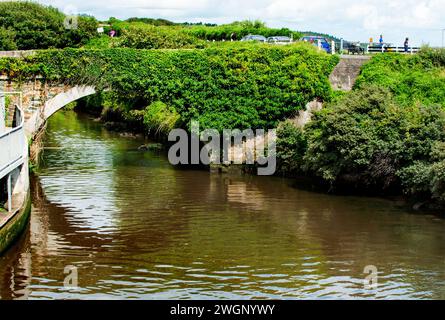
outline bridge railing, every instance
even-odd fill
[[[22,164],[24,160],[24,152],[26,145],[26,141],[24,129],[24,115],[22,109],[16,106],[16,127],[10,128],[6,128],[5,132],[0,133],[0,179],[9,174],[12,170],[16,168]]]
[[[378,53],[386,53],[390,52],[399,53],[404,53],[406,49],[402,46],[390,46],[382,45],[372,46],[368,45],[367,48],[367,53],[373,54]],[[420,48],[418,47],[409,47],[408,49],[408,53],[411,54],[415,54],[419,52]]]

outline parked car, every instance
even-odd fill
[[[365,53],[365,49],[362,47],[360,42],[350,42],[344,41],[343,44],[343,50],[347,51],[350,54],[363,54]]]
[[[313,45],[318,46],[319,41],[321,44],[321,48],[327,52],[327,53],[331,53],[331,47],[329,43],[326,38],[319,36],[304,36],[299,40],[312,43]]]
[[[293,40],[289,37],[283,36],[275,36],[267,38],[267,41],[268,43],[283,44],[291,43],[292,41]]]
[[[240,40],[243,41],[250,41],[265,42],[267,41],[266,37],[265,37],[261,35],[247,35]]]

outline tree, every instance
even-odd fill
[[[97,22],[94,18],[82,16],[78,17],[78,22],[77,29],[66,29],[64,25],[65,15],[57,9],[52,7],[46,6],[31,2],[7,1],[9,2],[0,2],[0,28],[2,28],[2,35],[7,35],[2,42],[8,42],[8,47],[4,44],[6,48],[17,48],[23,50],[37,49],[60,48],[71,46],[79,46],[87,42],[96,32]]]

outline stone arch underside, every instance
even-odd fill
[[[44,104],[38,111],[33,113],[25,123],[25,129],[28,137],[31,137],[38,132],[43,125],[44,125],[48,118],[68,104],[75,101],[87,96],[95,94],[97,90],[92,86],[80,85],[71,88],[63,92],[59,93],[53,97],[47,100]]]

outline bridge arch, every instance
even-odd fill
[[[58,93],[53,97],[45,101],[43,105],[43,108],[39,108],[38,112],[33,112],[25,122],[25,129],[28,137],[31,137],[39,131],[40,129],[51,116],[59,110],[66,106],[68,104],[75,101],[87,96],[95,94],[96,90],[94,86],[84,85],[78,85]]]

